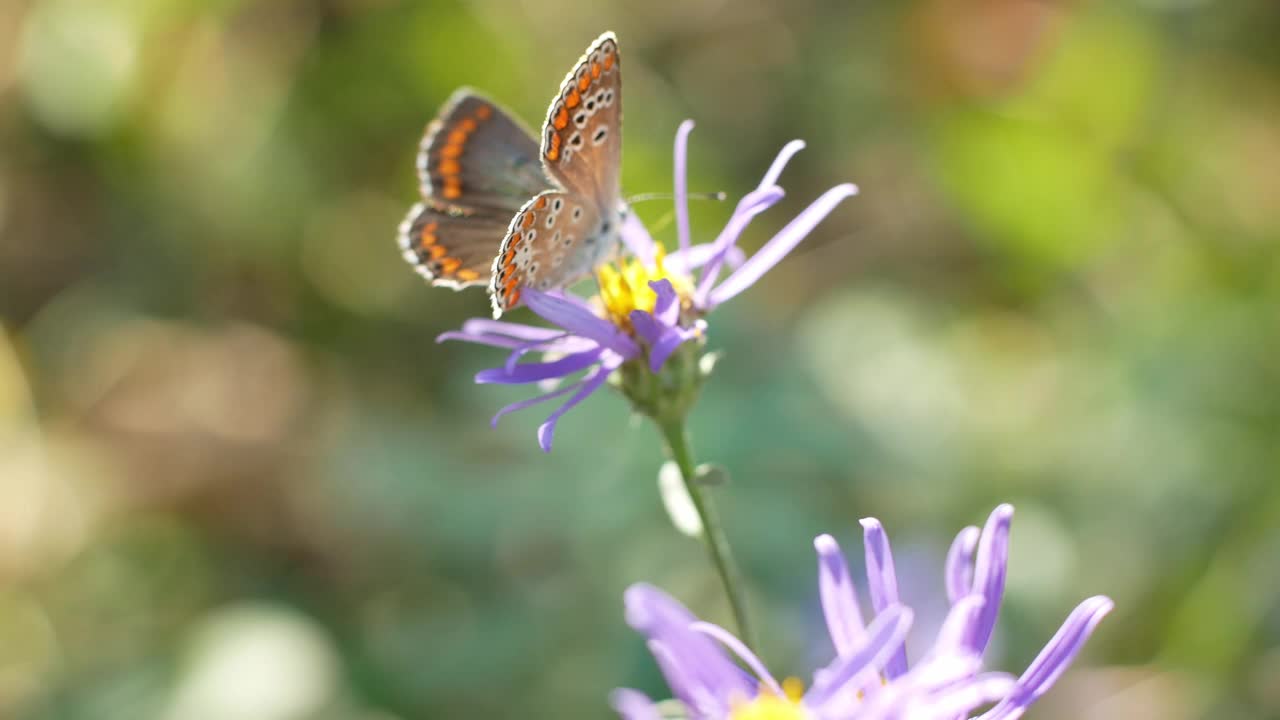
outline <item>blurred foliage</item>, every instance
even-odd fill
[[[997,667],[1021,669],[1078,599],[1106,592],[1118,605],[1073,671],[1035,712],[1037,718],[1280,718],[1280,43],[1280,6],[1271,0],[915,0],[903,2],[452,0],[11,0],[0,7],[0,717],[205,720],[602,717],[613,685],[662,688],[650,657],[620,616],[622,588],[641,579],[665,586],[712,620],[727,619],[700,547],[672,531],[657,496],[658,441],[615,397],[600,396],[565,418],[551,456],[535,448],[536,412],[488,429],[488,415],[522,391],[470,383],[498,354],[432,340],[488,306],[482,293],[427,289],[398,257],[393,232],[415,195],[414,156],[421,128],[456,85],[483,87],[534,125],[571,61],[604,28],[618,32],[627,68],[625,183],[630,192],[669,191],[672,135],[680,119],[693,117],[691,187],[739,195],[753,186],[779,146],[797,136],[810,143],[782,178],[789,197],[747,233],[756,245],[826,187],[851,179],[863,189],[765,281],[713,318],[710,342],[726,354],[692,421],[700,458],[729,468],[724,513],[748,575],[769,664],[804,676],[825,655],[810,538],[826,530],[857,549],[859,516],[881,517],[895,542],[906,600],[922,612],[921,639],[940,616],[942,555],[952,534],[1003,500],[1017,505],[1009,595],[997,636]],[[710,235],[730,208],[707,202],[694,207],[694,231]],[[655,201],[637,210],[669,243],[669,208]]]

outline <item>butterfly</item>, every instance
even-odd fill
[[[422,198],[400,225],[398,242],[404,256],[432,285],[458,289],[487,284],[495,317],[519,304],[522,288],[561,289],[591,272],[614,253],[627,208],[620,195],[621,135],[622,108],[620,62],[616,37],[608,31],[594,41],[565,78],[550,105],[538,139],[502,107],[468,87],[457,90],[426,129],[417,160]]]

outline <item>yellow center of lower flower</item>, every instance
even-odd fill
[[[803,683],[797,678],[792,677],[784,680],[782,686],[784,695],[779,696],[765,688],[751,701],[735,705],[730,714],[730,720],[809,720],[810,716],[801,704],[803,693]]]
[[[649,282],[668,279],[683,301],[691,295],[692,290],[688,278],[667,272],[664,266],[665,253],[662,247],[657,246],[653,267],[646,267],[642,261],[632,258],[619,262],[616,267],[612,264],[600,266],[596,273],[599,286],[599,298],[603,304],[606,315],[614,324],[629,331],[631,327],[630,315],[633,310],[652,312],[656,304],[657,296],[654,290],[649,286]]]

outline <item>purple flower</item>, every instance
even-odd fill
[[[787,144],[776,158],[758,187],[743,197],[729,221],[713,242],[694,246],[690,240],[686,175],[687,139],[694,123],[687,121],[680,126],[675,145],[675,200],[679,249],[667,255],[633,214],[628,214],[619,232],[633,259],[598,268],[598,295],[589,301],[564,291],[542,292],[527,287],[522,290],[523,301],[537,315],[555,326],[550,328],[486,319],[468,320],[459,331],[444,332],[437,341],[460,340],[511,349],[504,365],[477,373],[475,382],[510,384],[553,383],[559,386],[541,395],[506,406],[493,417],[493,424],[510,412],[568,395],[568,399],[539,427],[538,438],[543,451],[549,451],[559,417],[600,388],[616,370],[633,361],[658,376],[672,356],[689,342],[706,337],[705,314],[752,285],[796,246],[842,200],[858,192],[855,186],[846,183],[827,191],[789,223],[748,260],[737,246],[737,240],[751,220],[784,196],[776,181],[790,158],[804,146],[799,140]],[[654,413],[663,401],[624,385],[623,390],[643,412]],[[695,394],[684,387],[675,392],[687,404]],[[529,353],[541,354],[540,362],[520,362]],[[722,282],[719,275],[727,267],[731,271]],[[578,373],[584,374],[573,382],[563,382]],[[656,392],[649,383],[644,392]]]
[[[900,603],[891,551],[881,524],[875,519],[863,519],[868,591],[873,611],[871,623],[865,624],[845,558],[831,535],[821,535],[813,541],[818,554],[820,599],[835,652],[834,661],[814,673],[812,685],[803,693],[794,678],[779,684],[755,654],[724,629],[698,620],[683,605],[658,589],[640,583],[629,588],[625,596],[627,623],[642,633],[673,694],[690,720],[865,720],[897,718],[956,720],[994,703],[978,720],[1015,720],[1055,683],[1113,604],[1107,597],[1097,596],[1082,601],[1020,678],[982,670],[982,658],[996,621],[1003,594],[1012,506],[1002,504],[993,511],[984,530],[968,527],[958,535],[947,558],[946,585],[951,608],[929,653],[913,664],[908,664],[904,643],[914,615]],[[610,698],[615,709],[625,720],[654,720],[659,717],[653,703],[637,690],[619,689]],[[739,658],[749,674],[724,651],[725,647]]]

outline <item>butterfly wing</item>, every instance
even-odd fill
[[[550,106],[542,130],[540,153],[546,174],[570,192],[594,199],[600,204],[602,213],[613,211],[619,199],[622,138],[621,131],[622,106],[620,63],[616,37],[607,31],[594,41],[562,83],[560,90]]]
[[[466,87],[455,92],[428,127],[421,144],[417,163],[424,200],[413,207],[399,228],[399,245],[406,260],[434,285],[457,289],[484,284],[489,278],[492,262],[513,215],[529,197],[551,187],[539,164],[537,140],[518,121],[498,105]]]
[[[575,193],[555,190],[541,193],[530,200],[512,219],[497,256],[493,261],[489,289],[496,317],[519,304],[521,288],[544,290],[564,287],[592,271],[597,263],[610,254],[616,244],[618,222],[612,213],[601,213],[594,203]]]
[[[417,163],[423,196],[429,204],[460,209],[500,209],[513,214],[531,196],[552,187],[539,165],[537,141],[521,123],[496,104],[472,90],[464,88],[455,92],[428,127],[421,145]]]
[[[434,285],[458,289],[485,284],[489,279],[495,254],[508,228],[510,214],[506,211],[478,210],[462,211],[418,202],[400,225],[398,240],[403,256],[420,274]]]

